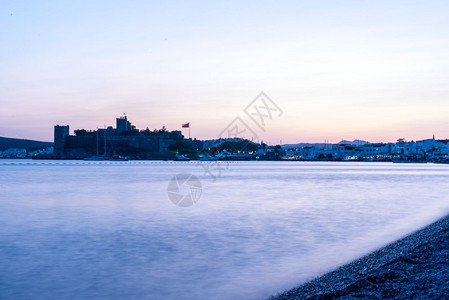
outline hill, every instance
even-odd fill
[[[46,142],[38,141],[23,139],[10,138],[0,137],[0,150],[3,150],[11,148],[23,148],[27,150],[27,151],[34,150],[44,149],[44,148],[53,146],[53,142]]]
[[[366,144],[370,144],[369,142],[361,140],[356,139],[352,141],[344,140],[343,140],[338,143],[339,145],[341,144],[345,144],[357,146],[362,146]]]
[[[300,148],[310,146],[319,147],[326,147],[330,145],[338,145],[345,144],[357,146],[362,146],[366,144],[370,144],[370,142],[365,141],[356,139],[356,140],[351,141],[345,140],[343,140],[336,144],[316,143],[306,143],[288,144],[284,144],[280,146],[284,149],[296,148]]]

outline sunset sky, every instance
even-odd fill
[[[269,122],[261,138],[272,143],[318,142],[357,138],[372,141],[395,141],[398,137],[413,140],[428,138],[435,134],[437,138],[449,138],[449,1],[384,1],[221,1],[96,1],[3,1],[0,10],[0,136],[52,141],[54,124],[69,124],[71,130],[79,128],[93,129],[115,124],[115,118],[125,113],[137,128],[158,128],[165,126],[171,130],[180,130],[182,123],[190,122],[192,138],[213,139],[237,116],[244,117],[243,109],[263,90],[284,111],[282,116]]]

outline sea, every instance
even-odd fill
[[[358,162],[331,162],[261,161],[239,162],[194,161],[84,161],[2,159],[0,163],[0,299],[264,299],[305,282],[375,250],[431,223],[449,213],[449,165],[435,164],[405,164]]]

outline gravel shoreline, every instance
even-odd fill
[[[356,298],[447,298],[449,294],[449,215],[438,221],[404,238],[351,263],[337,269],[296,288],[270,298],[271,300],[310,299]]]

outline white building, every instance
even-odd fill
[[[27,153],[26,149],[20,148],[10,148],[8,149],[3,151],[2,153],[2,157],[9,158],[25,158],[27,155]]]

